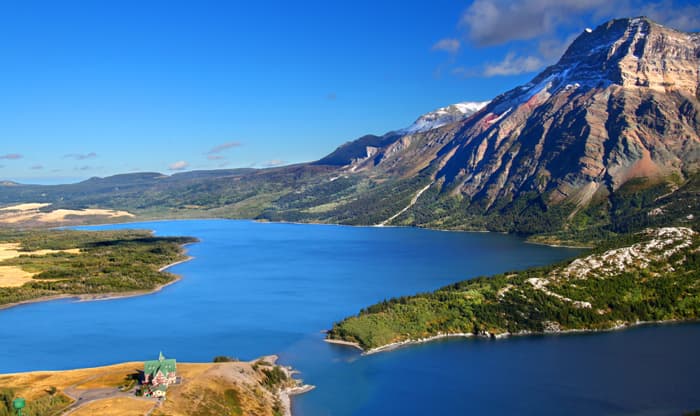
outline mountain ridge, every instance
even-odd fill
[[[441,194],[469,201],[467,209],[481,215],[502,212],[520,204],[519,199],[535,199],[544,209],[570,204],[569,217],[593,202],[604,199],[634,178],[648,178],[653,182],[673,176],[685,177],[697,171],[700,158],[700,109],[697,98],[700,36],[665,28],[645,18],[612,20],[591,31],[586,30],[573,42],[559,62],[547,68],[529,83],[499,95],[474,117],[422,135],[416,133],[374,153],[381,155],[355,169],[382,170],[375,161],[385,162],[384,172],[406,172],[406,160],[414,164],[413,172],[433,168],[430,174]],[[410,142],[433,151],[401,160],[401,150],[410,148]]]
[[[486,104],[452,105],[418,117],[424,124],[379,135],[367,135],[342,145],[318,161],[270,169],[191,172],[162,177],[120,176],[65,186],[0,186],[0,204],[27,202],[52,202],[56,207],[99,206],[135,211],[152,217],[213,216],[279,221],[328,222],[358,225],[385,224],[454,229],[483,229],[533,234],[568,232],[581,235],[588,228],[607,228],[610,232],[623,215],[638,218],[644,210],[660,208],[654,199],[683,188],[686,196],[695,192],[700,161],[700,35],[666,28],[644,17],[612,20],[592,30],[583,30],[556,64],[546,68],[528,83],[502,93]],[[641,205],[632,207],[618,196],[634,196]],[[686,210],[691,214],[697,209],[694,204]],[[440,120],[441,113],[455,118]]]
[[[558,63],[546,69],[529,83],[498,96],[477,116],[463,121],[450,146],[456,147],[455,153],[441,162],[442,166],[435,176],[444,178],[448,184],[462,181],[460,191],[470,198],[486,197],[489,208],[496,198],[506,196],[508,190],[500,194],[486,187],[495,183],[507,181],[511,168],[519,169],[521,174],[511,186],[519,188],[526,184],[527,190],[547,191],[546,187],[532,183],[534,174],[543,177],[551,176],[566,181],[555,190],[565,197],[585,182],[608,182],[614,190],[630,178],[671,173],[663,169],[668,161],[676,172],[684,162],[692,171],[697,169],[700,150],[698,142],[698,101],[693,99],[698,90],[697,77],[699,38],[692,37],[692,68],[682,77],[673,72],[678,82],[638,80],[632,86],[630,71],[622,71],[621,64],[628,70],[629,52],[641,53],[629,42],[639,38],[644,29],[663,38],[656,43],[668,43],[668,37],[681,33],[653,24],[647,19],[621,19],[602,25],[590,33],[584,31],[573,43]],[[621,116],[631,118],[621,106],[636,98],[636,115],[642,116],[651,111],[664,122],[671,118],[681,119],[680,133],[686,133],[689,149],[662,149],[664,143],[653,143],[664,153],[662,163],[648,163],[653,157],[649,148],[626,130],[614,131],[632,122],[612,119]],[[651,104],[669,102],[669,98],[685,109],[686,120],[660,113]],[[604,142],[616,133],[626,142],[611,145],[633,147],[640,155],[619,152],[607,148]],[[533,166],[541,155],[547,138],[552,142],[546,166]],[[596,147],[599,153],[571,154],[572,145]],[[571,138],[557,141],[538,130],[547,129],[554,123],[554,133]],[[588,157],[578,173],[563,169],[568,162],[577,162]],[[665,55],[660,58],[666,71],[676,69],[680,65],[667,65],[672,59]],[[686,48],[672,55],[673,60],[679,55],[688,56],[690,48]],[[651,137],[666,133],[647,129],[644,133]],[[619,101],[602,102],[609,93]],[[628,88],[644,97],[628,97]],[[595,111],[610,112],[608,117],[596,116]],[[597,46],[589,50],[585,57],[582,51],[592,43]],[[662,87],[670,96],[657,94]],[[616,35],[616,42],[607,42],[611,35]],[[646,73],[646,64],[639,63],[644,70],[635,72]],[[606,131],[593,131],[602,125]],[[554,194],[555,203],[563,199]],[[690,156],[685,159],[678,157],[682,153]],[[688,79],[695,80],[691,89]],[[522,149],[529,151],[524,155],[520,155]],[[682,88],[669,88],[679,84]],[[589,130],[577,132],[576,128]],[[586,139],[587,143],[575,143]],[[536,172],[537,167],[545,168]]]

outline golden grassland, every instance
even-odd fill
[[[15,258],[22,255],[33,256],[41,256],[49,254],[60,253],[78,254],[81,252],[78,248],[59,250],[44,249],[29,251],[22,251],[20,243],[0,243],[0,261]],[[18,266],[0,266],[0,287],[19,287],[29,282],[36,281],[32,279],[38,273],[25,270]]]
[[[0,266],[0,287],[20,287],[26,283],[31,282],[34,275],[34,273],[28,272],[23,270],[19,267],[15,266]]]
[[[13,230],[0,228],[0,309],[28,302],[74,296],[85,299],[135,295],[154,292],[178,279],[176,275],[164,271],[165,267],[186,259],[183,246],[197,240],[189,237],[154,237],[151,231],[142,230],[81,231],[77,230],[45,230],[33,229]]]
[[[77,223],[87,219],[100,220],[98,219],[109,220],[117,218],[127,219],[135,216],[131,213],[126,211],[94,208],[80,209],[59,209],[47,211],[46,208],[52,204],[44,203],[25,203],[16,205],[0,208],[0,224],[9,225],[29,225],[34,224],[43,226],[70,223]]]
[[[155,411],[154,415],[186,416],[193,415],[251,415],[272,416],[276,414],[277,398],[267,389],[263,385],[265,377],[261,370],[250,363],[238,362],[212,364],[189,364],[182,366],[181,374],[188,382],[181,385],[172,386],[168,392],[168,399]]]
[[[149,401],[128,397],[118,397],[114,398],[101,400],[91,402],[71,412],[70,416],[93,416],[97,415],[104,416],[143,416],[153,409],[154,405],[153,401]]]
[[[50,203],[23,203],[15,205],[1,208],[0,207],[0,211],[33,211],[51,205]]]
[[[0,375],[0,386],[13,389],[17,396],[21,396],[30,401],[44,395],[53,387],[58,391],[63,391],[69,387],[96,388],[115,388],[124,382],[127,376],[143,368],[143,362],[129,362],[110,366],[60,371],[41,371]]]
[[[183,379],[180,384],[169,386],[167,400],[163,401],[136,396],[133,388],[124,393],[120,388],[130,384],[129,380],[143,368],[143,362],[130,362],[100,367],[61,371],[41,371],[0,375],[0,389],[10,390],[13,397],[24,397],[31,408],[32,402],[47,402],[48,396],[69,398],[53,408],[44,407],[41,414],[100,415],[143,415],[150,412],[154,415],[191,416],[220,415],[251,415],[272,416],[288,413],[289,409],[284,408],[279,394],[283,389],[296,386],[297,382],[288,377],[289,369],[275,366],[276,356],[271,356],[252,362],[194,363],[178,363],[178,375]],[[281,369],[287,376],[278,384],[270,384],[269,375],[274,368]]]

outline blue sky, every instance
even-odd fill
[[[454,102],[487,100],[532,78],[542,67],[555,61],[573,36],[612,17],[647,15],[670,26],[693,31],[700,29],[700,7],[691,2],[663,0],[658,1],[490,0],[461,1],[449,0],[387,2],[358,0],[350,2],[316,1],[294,2],[170,1],[28,1],[0,3],[0,179],[31,183],[56,183],[134,171],[176,172],[181,170],[268,166],[316,160],[339,145],[367,133],[379,134],[409,125],[420,114]]]

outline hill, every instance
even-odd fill
[[[67,411],[74,415],[163,415],[266,415],[273,416],[290,414],[289,395],[307,391],[311,386],[301,387],[301,381],[291,378],[293,370],[275,364],[277,357],[269,356],[252,362],[178,363],[177,368],[182,383],[169,386],[167,399],[162,402],[154,399],[137,396],[139,371],[143,371],[143,362],[133,362],[94,368],[60,371],[45,371],[0,375],[0,416],[15,414],[9,406],[14,397],[23,397],[28,402],[24,414],[28,416],[45,416],[62,414]]]
[[[336,323],[327,338],[355,344],[365,350],[377,351],[408,343],[452,335],[497,337],[514,335],[614,329],[646,322],[696,320],[700,318],[700,235],[687,227],[653,229],[631,235],[593,253],[563,264],[459,282],[434,292],[392,299],[366,308],[357,315]]]

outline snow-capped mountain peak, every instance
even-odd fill
[[[469,117],[485,107],[490,101],[482,102],[462,102],[443,107],[420,116],[412,125],[407,128],[402,130],[402,132],[408,134],[428,131]]]

